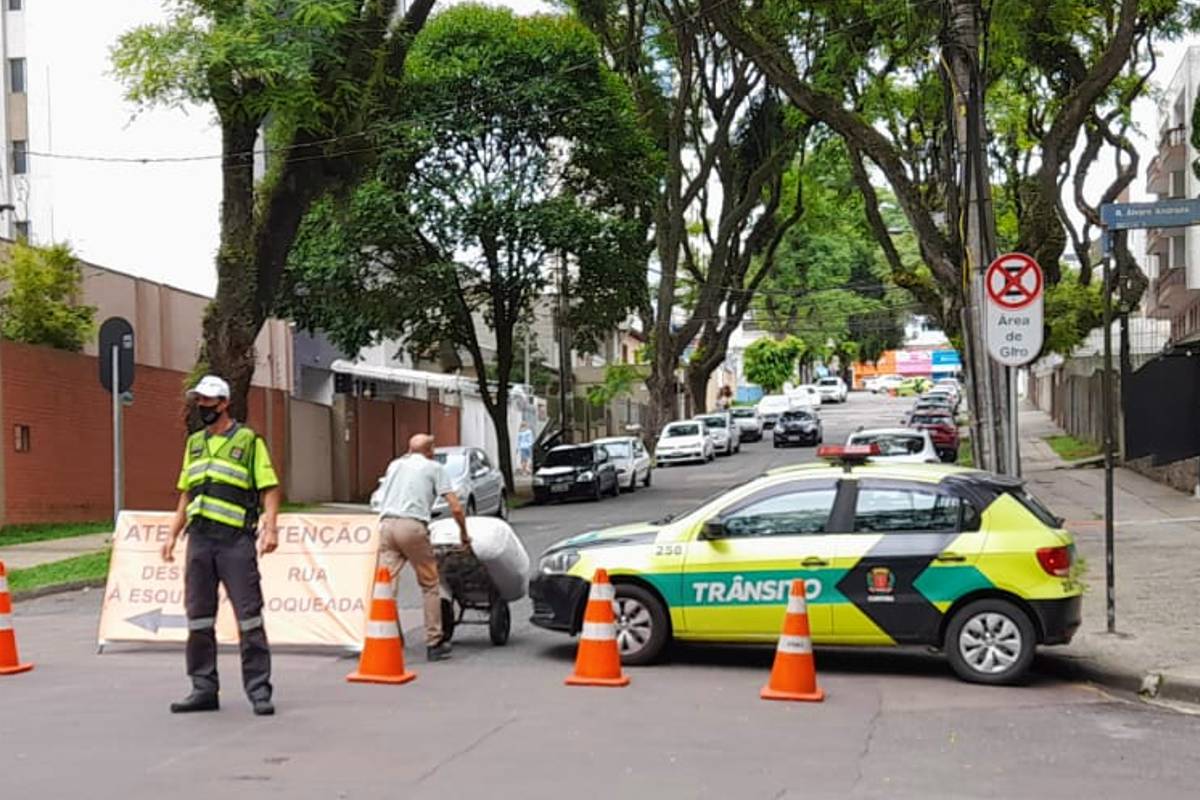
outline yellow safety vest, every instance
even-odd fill
[[[253,475],[253,460],[258,437],[251,429],[239,425],[231,432],[217,453],[210,454],[207,440],[209,435],[203,430],[192,434],[187,441],[185,470],[188,498],[187,516],[190,526],[206,533],[239,533],[251,530],[258,522],[259,498]]]

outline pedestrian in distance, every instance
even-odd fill
[[[433,505],[439,496],[444,497],[459,527],[462,545],[468,547],[470,542],[463,509],[444,468],[434,457],[434,436],[418,434],[411,437],[407,454],[390,463],[383,481],[380,508],[380,564],[388,569],[394,584],[406,563],[412,563],[422,595],[428,661],[439,661],[450,657],[451,647],[443,635],[438,566],[428,530]]]
[[[208,374],[187,394],[204,426],[188,437],[177,487],[181,494],[161,553],[165,562],[173,562],[175,544],[186,529],[185,600],[188,630],[186,662],[193,689],[190,695],[170,707],[173,713],[215,711],[220,707],[215,624],[218,607],[218,585],[223,583],[239,624],[243,686],[257,716],[273,715],[270,653],[262,616],[263,600],[257,557],[275,551],[278,545],[277,517],[282,493],[266,444],[254,431],[229,416],[230,389],[226,380]]]
[[[520,465],[519,468],[522,475],[529,475],[532,471],[532,455],[534,439],[533,432],[526,421],[522,421],[520,427],[518,434],[517,441]]]

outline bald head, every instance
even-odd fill
[[[415,434],[410,438],[408,446],[411,453],[419,453],[429,458],[434,457],[434,448],[435,440],[433,436],[426,434]]]

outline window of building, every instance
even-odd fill
[[[1171,238],[1172,254],[1172,261],[1171,266],[1174,268],[1180,268],[1186,265],[1186,236],[1176,236]]]
[[[28,170],[28,149],[26,140],[14,140],[12,143],[12,170],[14,174],[26,174]]]
[[[31,228],[29,220],[17,220],[14,225],[16,238],[19,240],[29,241]]]
[[[8,0],[8,9],[11,11],[18,11],[22,10],[23,4],[23,0]]]
[[[29,452],[31,448],[31,434],[29,425],[18,424],[14,426],[14,448],[16,452]]]
[[[26,93],[26,60],[23,58],[13,58],[9,60],[10,92],[17,94]]]

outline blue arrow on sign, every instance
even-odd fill
[[[1200,199],[1182,199],[1147,203],[1126,203],[1106,204],[1101,206],[1101,219],[1104,227],[1110,230],[1182,227],[1200,224]]]

